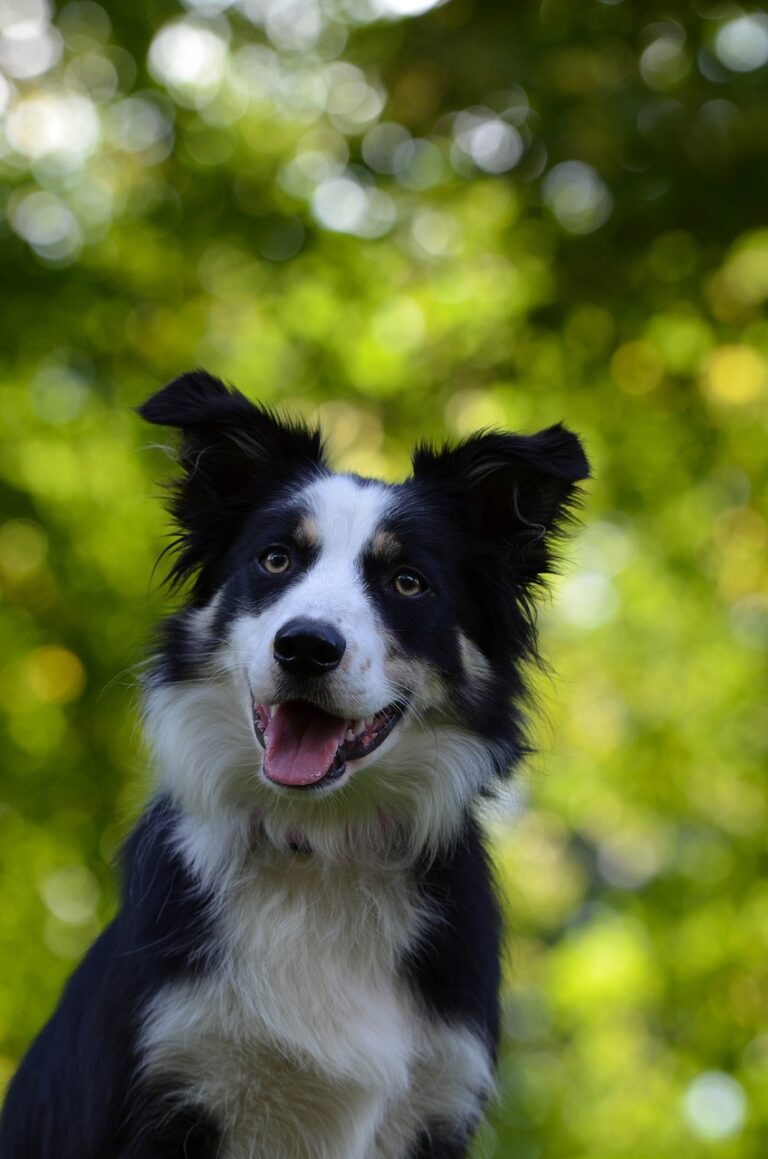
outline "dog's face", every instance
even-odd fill
[[[442,825],[494,777],[510,768],[520,748],[521,665],[535,651],[530,592],[550,564],[550,543],[588,466],[576,436],[558,427],[530,436],[482,434],[453,448],[416,450],[412,478],[394,485],[328,471],[318,433],[282,423],[204,373],[187,374],[149,400],[141,412],[149,421],[181,428],[183,475],[171,506],[181,531],[173,577],[193,580],[190,606],[169,621],[149,695],[150,722],[159,754],[177,789],[202,808],[239,807],[303,821],[333,807],[334,815],[393,815],[404,824],[413,811],[429,814],[422,826]]]
[[[309,483],[258,529],[252,540],[256,550],[249,587],[252,613],[236,618],[232,641],[242,661],[253,704],[255,734],[264,748],[263,774],[273,785],[327,792],[341,787],[342,782],[393,746],[410,710],[418,705],[423,712],[430,700],[429,673],[418,652],[416,604],[426,620],[436,620],[439,576],[437,566],[431,584],[423,573],[422,553],[396,535],[397,507],[394,490],[347,476],[323,476]],[[433,679],[432,698],[444,696]]]

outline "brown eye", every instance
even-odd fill
[[[426,590],[427,586],[425,582],[418,573],[404,570],[396,574],[392,581],[392,586],[399,595],[406,597],[412,597],[420,595]]]
[[[259,562],[262,568],[270,574],[275,575],[283,574],[289,570],[291,563],[290,555],[284,548],[274,547],[265,552],[260,558]]]

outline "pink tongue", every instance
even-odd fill
[[[270,779],[280,784],[296,786],[307,785],[317,782],[328,772],[344,739],[347,728],[347,721],[329,714],[305,701],[292,701],[276,706],[265,730],[265,770]]]

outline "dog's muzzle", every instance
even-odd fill
[[[285,624],[275,635],[273,646],[274,658],[284,671],[295,677],[304,678],[317,678],[337,669],[346,650],[346,641],[339,631],[327,622],[299,616]]]

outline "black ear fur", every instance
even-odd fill
[[[175,587],[197,572],[194,593],[204,600],[212,594],[212,569],[235,537],[244,520],[264,493],[302,472],[322,471],[325,467],[321,434],[299,423],[285,422],[201,369],[185,373],[151,396],[137,411],[149,423],[177,428],[183,433],[178,457],[184,473],[173,485],[169,509],[181,532],[172,546],[178,552],[170,573],[170,582]]]
[[[447,445],[437,449],[422,444],[413,454],[414,479],[449,481],[463,489],[479,531],[494,541],[503,541],[511,550],[510,558],[522,583],[534,581],[551,567],[550,538],[562,533],[578,496],[578,482],[589,477],[589,464],[578,436],[558,424],[529,436],[499,432],[478,433],[454,446]]]

